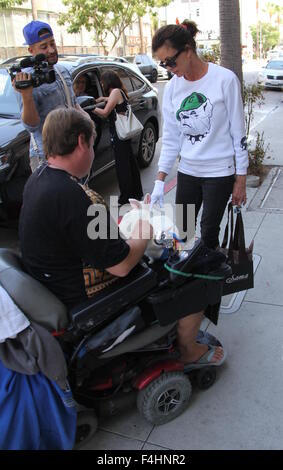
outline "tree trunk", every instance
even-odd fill
[[[32,16],[33,20],[37,20],[38,19],[37,10],[36,0],[31,0]]]
[[[142,17],[138,17],[139,24],[140,38],[140,52],[143,53],[145,52],[144,47],[144,41],[143,30]]]
[[[221,65],[233,71],[238,77],[242,86],[243,82],[242,67],[241,32],[240,19],[240,13],[239,0],[219,0],[220,35],[221,47]]]

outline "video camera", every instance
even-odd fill
[[[44,54],[39,54],[34,57],[33,56],[25,58],[21,60],[19,65],[14,65],[9,69],[9,73],[12,80],[15,78],[16,73],[21,72],[25,68],[29,67],[33,67],[34,71],[31,75],[31,78],[28,80],[19,81],[15,81],[15,87],[18,89],[25,89],[29,87],[38,87],[45,83],[49,84],[54,82],[56,80],[55,73],[54,69],[49,69],[48,63]]]

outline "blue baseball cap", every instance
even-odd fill
[[[49,24],[36,20],[34,20],[29,23],[23,28],[23,33],[26,43],[25,41],[24,45],[31,45],[41,41],[49,37],[53,36],[53,32]],[[49,31],[43,34],[44,35],[39,35],[39,34],[42,29],[48,30]]]

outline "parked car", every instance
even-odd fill
[[[148,78],[152,83],[156,83],[158,76],[158,67],[155,61],[149,55],[145,54],[138,54],[134,56],[125,56],[125,59],[129,62],[137,65],[140,70],[144,76]]]
[[[160,65],[158,65],[158,79],[160,80],[164,79],[167,80],[172,78],[173,74],[173,73],[168,70]]]
[[[74,80],[82,74],[86,74],[88,78],[88,87],[85,94],[97,98],[103,95],[100,80],[101,74],[108,69],[115,70],[120,77],[128,92],[130,103],[135,114],[144,126],[142,133],[132,141],[133,150],[141,167],[149,166],[154,157],[156,145],[159,137],[160,123],[160,115],[157,91],[145,77],[138,71],[134,70],[131,64],[111,61],[93,57],[71,56],[59,58],[60,63],[68,68]],[[21,202],[23,186],[30,173],[29,164],[29,146],[30,136],[21,123],[20,114],[16,93],[13,89],[8,71],[11,62],[0,65],[0,199],[0,205],[8,207],[19,206]],[[102,173],[115,164],[113,151],[110,144],[109,121],[90,114],[96,123],[97,137],[95,144],[95,157],[92,170],[92,177]],[[18,180],[15,185],[15,176],[21,177],[21,184]]]
[[[283,88],[283,59],[277,60],[273,60],[269,61],[265,67],[259,72],[257,81],[261,85],[267,88]]]
[[[268,61],[276,59],[283,59],[283,49],[273,49],[267,52],[267,59]]]

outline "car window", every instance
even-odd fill
[[[16,97],[16,93],[12,86],[10,77],[8,73],[5,69],[0,69],[0,114],[5,114],[13,116],[18,116],[20,112],[18,102]]]
[[[267,64],[266,68],[269,69],[276,69],[283,70],[283,61],[271,61]]]
[[[144,56],[138,55],[135,57],[135,63],[139,64],[143,64],[144,66],[144,62],[143,57]]]
[[[110,66],[105,66],[99,67],[100,76],[101,75],[108,70],[112,70],[116,72],[119,76],[121,80],[127,91],[128,93],[133,92],[134,89],[133,86],[131,79],[129,75],[125,69],[121,67],[116,67],[112,65]]]
[[[142,80],[135,76],[131,74],[131,78],[134,88],[134,90],[138,90],[142,88],[145,84]]]
[[[119,67],[120,68],[116,67],[118,68],[113,68],[113,69],[119,76],[124,85],[128,92],[132,92],[134,88],[130,77],[128,73],[123,69]]]

